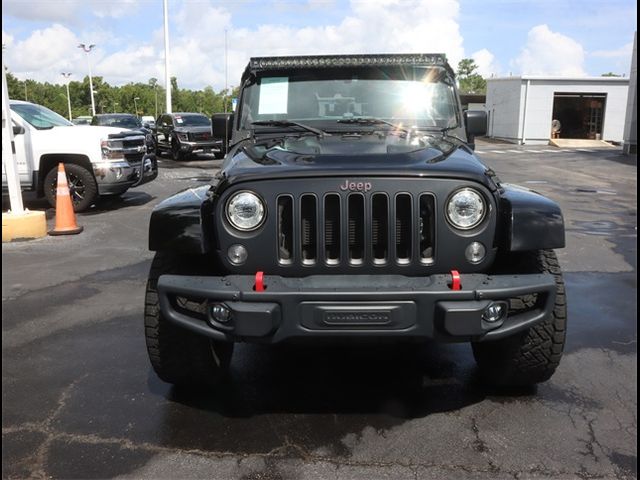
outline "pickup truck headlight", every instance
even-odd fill
[[[249,231],[254,230],[261,226],[265,218],[266,209],[264,203],[257,194],[250,191],[242,191],[233,195],[227,203],[226,214],[228,219],[232,226],[242,231]]]
[[[455,192],[449,199],[446,206],[446,215],[451,225],[458,229],[465,230],[472,229],[481,223],[485,216],[487,210],[484,198],[480,193],[473,189],[469,188],[464,188]]]
[[[176,133],[177,138],[181,141],[188,141],[188,134],[186,133]]]
[[[122,150],[122,142],[115,141],[111,140],[101,140],[101,145],[102,159],[107,161],[112,160],[124,160],[124,154]]]

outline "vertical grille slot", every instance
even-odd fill
[[[396,258],[399,264],[408,264],[411,259],[412,206],[411,197],[409,194],[398,194],[396,197],[396,221],[395,230],[396,252]]]
[[[300,230],[302,264],[311,265],[315,263],[317,256],[317,224],[316,201],[316,197],[312,195],[302,195],[301,200],[301,214]]]
[[[435,226],[434,217],[435,208],[434,203],[434,199],[432,195],[422,194],[419,200],[419,249],[420,261],[423,263],[432,263],[434,260],[434,238],[435,234],[434,230]]]
[[[364,197],[359,194],[353,194],[348,196],[348,254],[350,263],[358,265],[363,264],[364,254]]]
[[[327,263],[331,265],[335,265],[339,263],[340,257],[340,249],[341,245],[340,238],[341,233],[340,228],[340,195],[332,194],[325,197],[324,212],[324,238],[325,258]]]
[[[291,264],[293,260],[293,199],[289,196],[282,196],[277,199],[278,243],[278,256],[281,263],[287,264]]]
[[[386,195],[381,193],[372,195],[372,206],[371,210],[372,222],[372,246],[373,262],[376,264],[385,264],[388,258],[388,221],[389,216],[388,205],[388,199]]]

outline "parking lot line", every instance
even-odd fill
[[[523,153],[523,151],[521,150],[509,149],[511,150],[506,150],[507,152],[516,153]]]
[[[494,153],[501,154],[505,152],[506,151],[498,150],[492,150],[489,152]]]

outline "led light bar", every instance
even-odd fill
[[[248,68],[254,72],[271,69],[286,68],[343,67],[376,66],[447,66],[446,56],[442,54],[371,54],[369,55],[333,55],[311,56],[269,57],[255,57],[250,59]]]

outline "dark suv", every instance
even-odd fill
[[[174,160],[181,160],[197,153],[211,153],[215,155],[220,153],[220,142],[216,142],[212,137],[211,120],[202,114],[194,113],[166,113],[158,117],[155,128],[156,147],[158,156],[165,152],[169,152]]]
[[[565,247],[564,224],[559,205],[533,191],[504,183],[473,153],[472,136],[486,133],[486,112],[462,112],[453,72],[442,54],[412,54],[404,55],[358,55],[252,58],[242,77],[239,103],[235,114],[213,116],[213,133],[229,143],[222,169],[210,185],[186,190],[160,203],[151,214],[149,247],[156,252],[147,283],[145,320],[148,355],[157,374],[168,383],[213,383],[228,366],[234,343],[374,339],[405,341],[470,342],[481,372],[490,384],[527,385],[548,380],[560,362],[566,333],[566,304],[562,274],[553,249]]]

